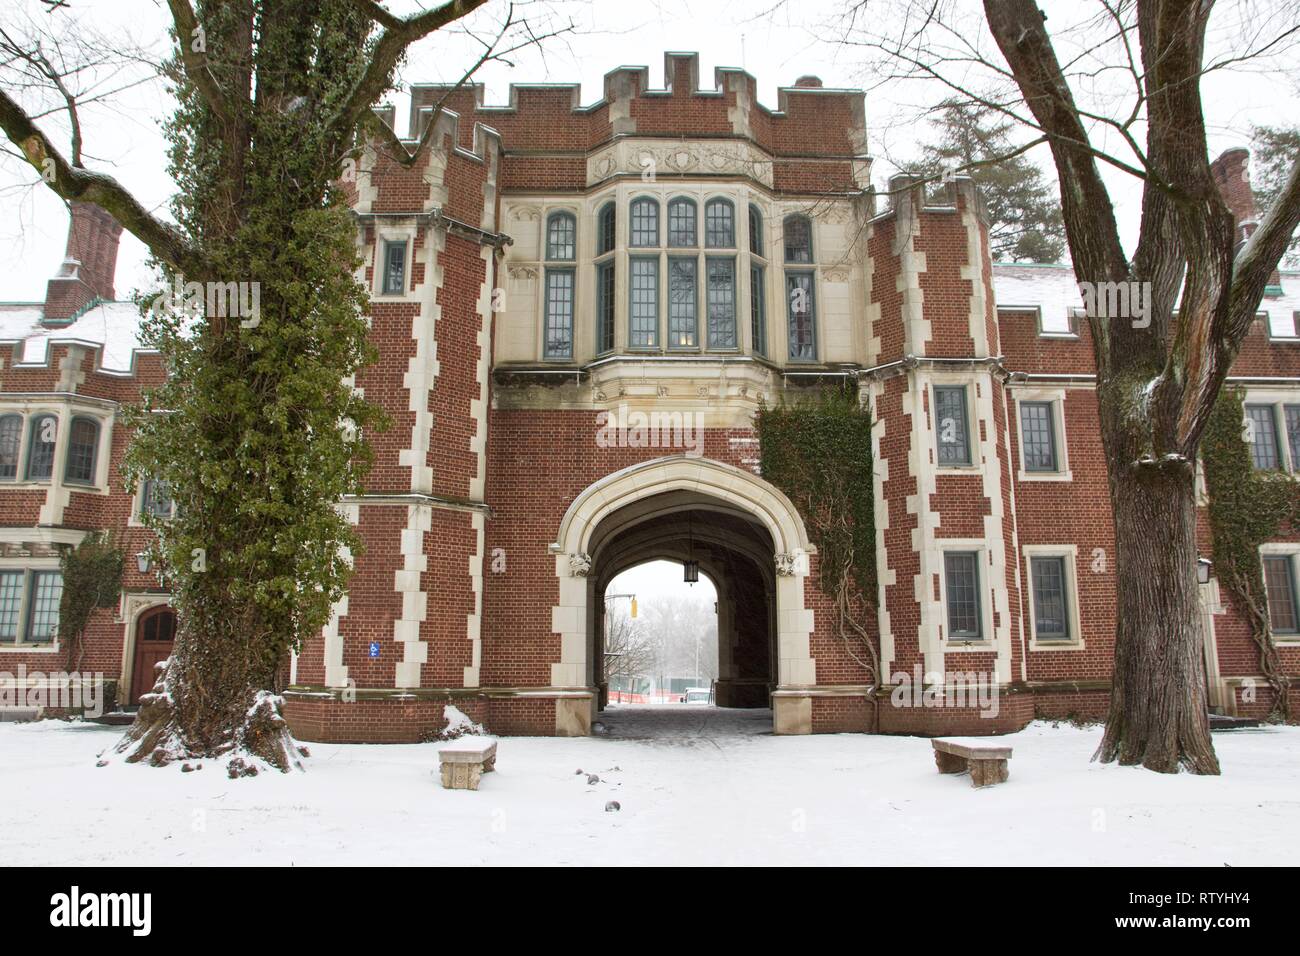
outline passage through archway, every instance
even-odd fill
[[[596,665],[603,707],[679,704],[713,706],[719,673],[718,590],[710,574],[668,560],[651,560],[617,573],[604,587],[596,650]]]
[[[560,634],[563,659],[552,667],[555,687],[585,689],[588,694],[556,712],[559,733],[588,733],[600,707],[608,700],[604,663],[605,593],[610,582],[623,571],[650,561],[696,562],[718,589],[718,675],[715,690],[717,704],[731,708],[773,708],[773,729],[780,734],[811,732],[811,701],[805,690],[816,683],[809,639],[814,620],[803,599],[809,547],[800,516],[780,492],[751,473],[708,459],[677,456],[640,464],[607,477],[577,497],[566,514],[555,545],[561,602],[553,610],[554,629]]]

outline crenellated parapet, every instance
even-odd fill
[[[512,188],[587,188],[592,180],[586,158],[624,137],[716,140],[726,137],[744,141],[767,168],[764,184],[778,191],[851,190],[866,185],[868,170],[864,95],[861,91],[824,88],[816,77],[803,77],[793,86],[780,88],[775,111],[758,101],[756,78],[741,69],[717,67],[712,89],[700,89],[697,53],[665,53],[665,88],[652,88],[646,66],[620,67],[605,75],[602,99],[584,106],[578,84],[512,84],[506,105],[485,105],[483,85],[416,85],[413,89],[409,129],[416,138],[438,105],[464,120],[455,132],[457,145],[472,150],[479,123],[498,132],[507,158],[502,182]],[[665,175],[723,172],[702,167],[673,168],[670,164],[657,171]]]

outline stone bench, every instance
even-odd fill
[[[934,738],[932,742],[937,766],[940,773],[954,774],[963,772],[969,769],[972,785],[976,787],[989,786],[1005,782],[1009,777],[1008,762],[1012,755],[1012,747],[982,743],[977,741],[944,739]]]
[[[42,715],[42,708],[21,706],[0,706],[0,722],[22,722],[39,720]]]
[[[482,774],[494,770],[497,742],[494,738],[465,736],[442,744],[438,749],[440,760],[442,787],[449,789],[462,789],[477,790]]]

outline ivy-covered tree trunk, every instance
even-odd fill
[[[1112,461],[1110,495],[1114,515],[1116,558],[1117,633],[1110,706],[1105,735],[1098,753],[1102,760],[1141,765],[1160,772],[1177,772],[1181,767],[1208,774],[1219,772],[1209,730],[1203,658],[1203,631],[1196,574],[1195,495],[1193,470],[1188,461],[1175,458],[1138,466]]]
[[[152,477],[169,487],[176,511],[168,520],[148,519],[159,535],[154,557],[168,582],[178,614],[176,647],[118,749],[129,760],[161,765],[186,757],[226,757],[232,775],[255,772],[259,761],[285,771],[297,760],[275,691],[290,654],[324,625],[351,572],[345,553],[359,553],[361,542],[337,507],[341,497],[361,493],[371,457],[361,433],[382,424],[378,410],[361,400],[349,382],[373,358],[365,319],[366,289],[357,281],[356,226],[337,185],[363,131],[374,127],[373,105],[392,85],[395,68],[411,43],[473,12],[486,0],[452,0],[403,18],[368,0],[168,0],[177,52],[167,69],[179,106],[167,129],[174,180],[173,224],[155,217],[111,176],[82,168],[78,143],[69,162],[13,96],[0,89],[0,126],[56,194],[102,206],[148,246],[182,301],[165,294],[148,305],[143,338],[161,353],[168,375],[125,419],[134,432],[126,463],[128,483]],[[541,32],[509,14],[477,64],[503,52],[496,46],[512,23],[528,44],[537,42]],[[376,130],[398,163],[416,160],[391,131]]]

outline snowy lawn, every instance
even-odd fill
[[[1038,723],[1003,739],[1015,748],[1009,783],[976,791],[963,776],[939,775],[928,739],[855,735],[788,737],[713,734],[707,729],[666,739],[500,738],[496,772],[484,776],[480,791],[445,791],[438,786],[436,745],[312,745],[306,772],[230,781],[215,762],[194,773],[116,764],[97,769],[96,755],[117,740],[122,728],[49,721],[32,724],[0,724],[0,790],[4,795],[0,861],[10,864],[435,864],[950,864],[1295,864],[1300,846],[1300,728],[1275,728],[1216,734],[1223,777],[1168,776],[1088,762],[1101,731]]]

